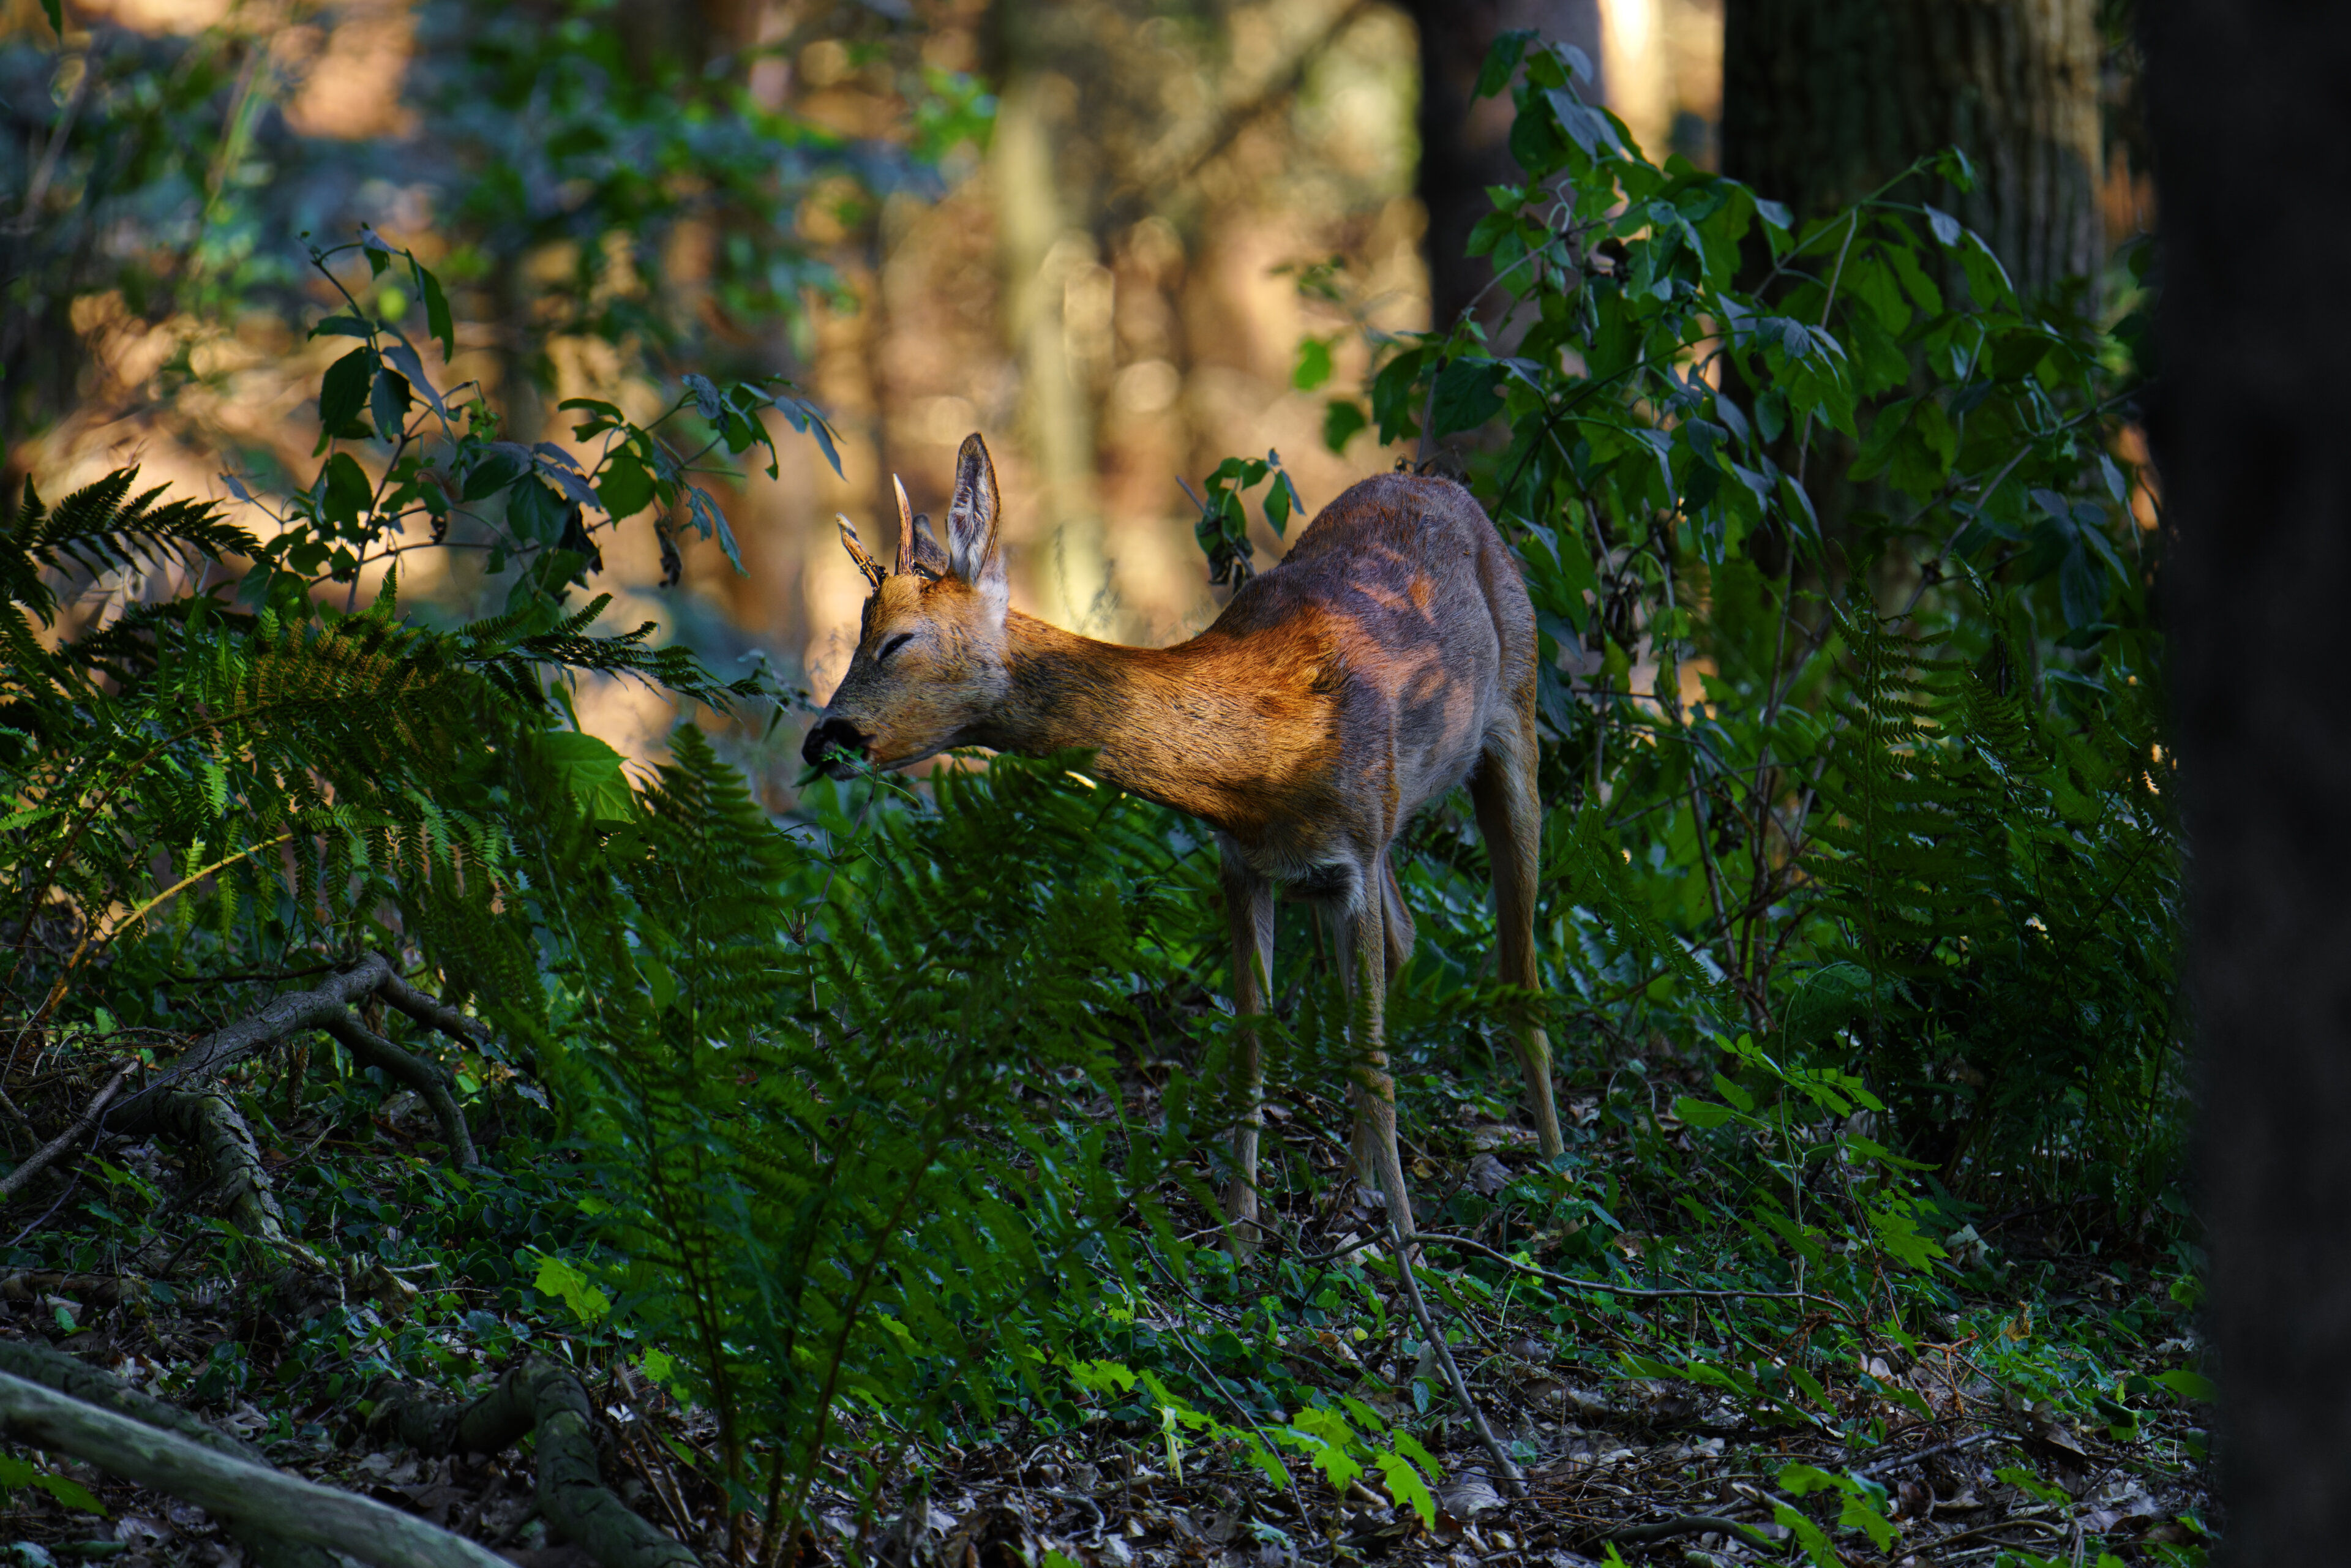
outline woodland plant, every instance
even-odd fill
[[[792,817],[772,821],[696,718],[646,777],[578,725],[570,684],[587,673],[647,682],[714,715],[787,699],[570,600],[614,528],[651,526],[674,581],[688,529],[737,553],[711,476],[724,459],[778,454],[771,419],[832,450],[824,420],[786,383],[686,378],[659,419],[575,399],[575,449],[512,441],[486,396],[435,382],[455,336],[440,276],[373,234],[312,258],[337,292],[313,476],[275,488],[266,541],[119,473],[51,504],[28,485],[0,528],[0,863],[8,872],[7,1092],[65,1135],[5,1179],[43,1202],[7,1262],[170,1282],[186,1247],[255,1260],[253,1290],[331,1274],[273,1374],[341,1418],[369,1416],[384,1374],[448,1379],[556,1336],[616,1383],[653,1382],[709,1421],[719,1521],[705,1543],[779,1562],[850,1456],[869,1510],[938,1442],[1001,1424],[1151,1435],[1179,1478],[1188,1443],[1237,1452],[1311,1521],[1302,1484],[1374,1479],[1426,1521],[1458,1389],[1436,1369],[1506,1323],[1592,1375],[1693,1387],[1844,1462],[1948,1416],[1872,1359],[1977,1338],[2001,1385],[2117,1431],[2202,1385],[2125,1370],[2154,1320],[2117,1309],[2093,1354],[1970,1322],[2027,1286],[1988,1242],[1993,1207],[2061,1205],[2132,1230],[2165,1215],[2179,1132],[2176,848],[2149,602],[2161,551],[2119,440],[2137,382],[2129,327],[2016,296],[1980,238],[1892,192],[1804,226],[1731,180],[1640,155],[1575,89],[1575,53],[1510,34],[1479,85],[1511,96],[1523,186],[1501,189],[1474,243],[1497,267],[1490,311],[1380,342],[1367,386],[1332,396],[1329,438],[1453,440],[1468,482],[1518,549],[1543,632],[1542,991],[1496,985],[1480,848],[1459,800],[1431,810],[1396,856],[1421,937],[1387,1015],[1430,1186],[1468,1128],[1489,1140],[1427,1207],[1412,1275],[1337,1174],[1344,1012],[1329,963],[1308,962],[1262,1023],[1275,1126],[1260,1257],[1234,1260],[1210,1216],[1228,995],[1211,851],[1192,825],[1087,778],[1084,758],[961,760],[922,781],[810,779]],[[206,1169],[192,1146],[179,1191],[107,1138],[106,1104],[276,1008],[360,973],[409,1024],[349,1022],[436,1074],[485,1146],[480,1169],[282,1169],[283,1237],[165,1230]],[[381,1113],[390,1060],[339,1022],[319,1058],[290,1025],[208,1082],[231,1141],[285,1143],[308,1092],[349,1123]],[[1569,1146],[1555,1162],[1514,1158],[1491,1043],[1532,1014],[1560,1040]],[[1855,1469],[1781,1468],[1781,1523],[1816,1563],[1888,1527],[1885,1490]],[[1248,574],[1245,490],[1269,482],[1277,529],[1301,501],[1273,453],[1215,471],[1198,535],[1224,580]],[[463,548],[507,593],[498,614],[449,628],[401,598],[409,557]],[[232,1336],[179,1393],[204,1401],[261,1395],[263,1374]],[[62,582],[143,573],[137,603],[91,631]],[[2173,1239],[2172,1301],[2193,1306],[2193,1249]],[[1487,1449],[1505,1475],[1533,1438],[1508,1434]],[[1301,356],[1301,382],[1329,376],[1328,340]],[[1293,907],[1282,949],[1315,949]]]
[[[1332,397],[1326,429],[1336,450],[1368,423],[1383,439],[1452,440],[1467,480],[1517,546],[1542,628],[1552,1004],[1570,1034],[1752,1034],[1859,1071],[1886,1103],[1885,1132],[1959,1192],[2095,1190],[2133,1224],[2174,1169],[2183,1022],[2173,1004],[2179,862],[2159,737],[2160,658],[2148,609],[2163,538],[2138,520],[2154,497],[2122,457],[2137,396],[2141,250],[2131,253],[2111,327],[2081,313],[2079,291],[2022,299],[1981,237],[1894,185],[1805,225],[1736,181],[1634,150],[1621,123],[1579,97],[1580,54],[1520,32],[1498,40],[1478,89],[1514,102],[1510,145],[1527,183],[1499,188],[1470,244],[1496,273],[1480,307],[1437,332],[1378,338],[1365,392]],[[1431,824],[1407,888],[1456,910],[1455,878],[1478,855],[1453,821]],[[1403,983],[1439,1008],[1473,969],[1444,934]],[[1956,149],[1914,168],[1967,186],[1972,168]],[[1332,363],[1327,339],[1308,341],[1299,382],[1318,385]],[[1315,273],[1311,291],[1344,302],[1335,280]]]

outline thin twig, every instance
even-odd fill
[[[1948,1453],[1957,1451],[2001,1435],[1998,1433],[1986,1431],[1938,1444],[1907,1454],[1894,1456],[1876,1461],[1850,1472],[1855,1478],[1863,1479],[1900,1469]]]
[[[1176,1332],[1169,1335],[1216,1388],[1223,1394],[1257,1437],[1267,1453],[1280,1461],[1279,1452],[1238,1394],[1227,1387],[1224,1382],[1193,1349],[1183,1333]],[[1311,1520],[1287,1464],[1281,1466],[1284,1479],[1302,1530],[1311,1531]]]
[[[1502,1475],[1506,1489],[1512,1497],[1522,1499],[1530,1495],[1524,1475],[1496,1438],[1481,1409],[1475,1399],[1444,1335],[1436,1327],[1418,1289],[1411,1246],[1403,1231],[1401,1218],[1393,1207],[1388,1211],[1389,1228],[1398,1248],[1397,1261],[1407,1301],[1427,1344],[1434,1349],[1454,1391],[1467,1411],[1476,1436]]]
[[[4,1178],[0,1178],[0,1202],[13,1197],[37,1175],[85,1137],[138,1064],[134,1058],[120,1062],[115,1072],[69,1127],[31,1155]]]
[[[1828,1307],[1849,1317],[1845,1307],[1833,1299],[1803,1291],[1773,1291],[1689,1287],[1650,1288],[1628,1286],[1556,1273],[1510,1257],[1484,1243],[1447,1234],[1416,1232],[1411,1239],[1416,1243],[1434,1243],[1473,1250],[1531,1277],[1568,1287],[1598,1291],[1637,1299],[1726,1299],[1802,1301]]]

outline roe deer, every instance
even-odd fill
[[[844,517],[841,541],[872,585],[852,666],[803,745],[809,762],[850,777],[833,748],[888,769],[966,744],[1028,754],[1090,747],[1109,783],[1202,819],[1217,830],[1231,934],[1237,1013],[1261,1014],[1271,968],[1276,884],[1317,902],[1343,931],[1341,972],[1350,988],[1354,1125],[1351,1175],[1375,1180],[1404,1235],[1415,1234],[1397,1146],[1394,1092],[1384,1047],[1384,988],[1412,949],[1414,929],[1388,862],[1389,847],[1414,812],[1467,779],[1494,871],[1502,980],[1538,988],[1532,929],[1541,831],[1534,709],[1537,645],[1533,612],[1519,570],[1493,524],[1467,490],[1448,480],[1393,473],[1356,484],[1318,516],[1279,565],[1245,582],[1207,631],[1177,647],[1145,649],[1092,641],[1009,609],[993,462],[977,434],[962,444],[944,549],[911,514],[903,486],[895,569],[869,557]],[[1244,1030],[1233,1061],[1240,1106],[1224,1206],[1240,1247],[1254,1241],[1263,1072],[1260,1044]],[[1561,1152],[1545,1032],[1521,1024],[1515,1041],[1544,1156]]]

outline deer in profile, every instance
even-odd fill
[[[1178,646],[1153,650],[1089,640],[1009,608],[995,470],[977,434],[963,442],[942,546],[912,514],[902,485],[896,563],[884,569],[841,517],[841,541],[871,586],[851,667],[804,743],[805,759],[841,779],[854,774],[846,756],[881,768],[899,768],[962,745],[1033,755],[1091,747],[1101,779],[1199,819],[1216,830],[1231,937],[1236,1011],[1243,1020],[1264,1012],[1272,965],[1276,889],[1314,901],[1339,934],[1340,972],[1348,993],[1354,1122],[1350,1175],[1377,1184],[1402,1234],[1415,1233],[1397,1145],[1395,1094],[1384,1043],[1384,990],[1411,952],[1415,928],[1390,867],[1389,847],[1416,811],[1466,780],[1494,871],[1501,979],[1531,990],[1540,986],[1532,936],[1541,831],[1534,706],[1538,647],[1533,612],[1519,570],[1492,522],[1466,489],[1446,479],[1392,473],[1354,485],[1318,516],[1279,565],[1244,582],[1208,630]],[[1244,1026],[1232,1060],[1238,1106],[1224,1209],[1239,1247],[1255,1239],[1263,1088],[1262,1047]],[[1545,1031],[1521,1023],[1514,1040],[1543,1155],[1561,1152]]]

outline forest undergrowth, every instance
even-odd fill
[[[1238,1249],[1217,1219],[1233,1025],[1213,848],[1196,823],[1092,782],[1084,758],[958,758],[925,779],[809,779],[784,818],[760,807],[737,760],[804,716],[805,700],[572,601],[613,528],[737,552],[713,474],[831,432],[789,382],[685,377],[658,419],[572,399],[573,447],[514,440],[482,389],[435,384],[455,335],[440,278],[381,235],[315,251],[316,335],[348,345],[323,378],[315,479],[236,487],[274,519],[266,539],[120,474],[49,504],[28,483],[0,527],[0,850],[7,868],[0,1406],[7,1547],[18,1562],[689,1563],[1123,1568],[1196,1562],[2201,1563],[2209,1530],[2198,1249],[2179,1187],[2189,1105],[2175,975],[2179,869],[2150,599],[2164,538],[2132,451],[2147,255],[2091,292],[2022,300],[1984,244],[1929,200],[1972,172],[1955,151],[1835,217],[1802,224],[1731,180],[1641,155],[1576,89],[1576,52],[1510,34],[1487,65],[1527,178],[1477,230],[1500,308],[1428,334],[1374,335],[1364,384],[1330,390],[1326,434],[1441,448],[1520,553],[1543,633],[1542,991],[1496,984],[1483,852],[1462,799],[1431,809],[1396,852],[1422,940],[1388,1007],[1416,1236],[1347,1177],[1346,1011],[1306,910],[1283,907],[1270,1033],[1262,1246]],[[640,680],[693,704],[664,764],[639,773],[577,722],[582,678]],[[1279,533],[1295,497],[1272,453],[1216,472],[1198,529],[1219,582],[1251,571],[1249,496]],[[1531,1012],[1555,1041],[1567,1152],[1538,1159],[1499,1042]],[[413,551],[475,550],[505,608],[465,624],[399,594]],[[1325,267],[1301,285],[1343,312],[1353,285]],[[1332,343],[1309,340],[1298,384],[1328,382]]]

